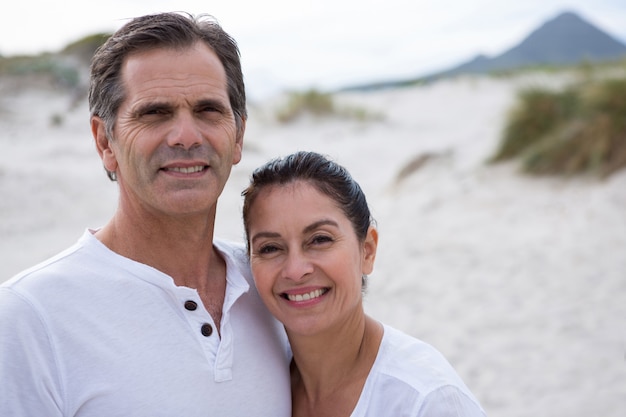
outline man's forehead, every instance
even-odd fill
[[[122,78],[143,79],[169,77],[173,78],[204,77],[226,79],[224,66],[213,49],[201,42],[198,42],[190,46],[182,48],[164,47],[157,47],[131,53],[123,61],[121,71]]]
[[[225,71],[218,57],[209,47],[201,45],[197,47],[180,50],[169,48],[153,49],[133,54],[125,60],[122,70],[122,80],[127,96],[138,96],[144,99],[168,101],[177,97],[192,100],[228,100],[227,81]]]

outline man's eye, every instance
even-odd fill
[[[201,113],[213,113],[222,114],[224,109],[221,106],[213,104],[209,104],[202,106],[198,107],[198,111]]]

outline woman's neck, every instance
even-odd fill
[[[292,391],[294,416],[306,416],[313,415],[319,417],[327,415],[335,417],[344,415],[349,416],[358,401],[363,387],[377,355],[383,333],[382,325],[364,314],[335,329],[313,336],[289,335],[294,357],[292,368]]]

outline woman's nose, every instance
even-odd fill
[[[285,261],[284,270],[283,270],[285,278],[296,281],[299,281],[303,279],[313,272],[314,268],[313,265],[308,258],[299,252],[295,253],[290,253],[287,257]]]

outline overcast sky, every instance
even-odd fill
[[[154,12],[180,10],[195,14],[206,13],[214,15],[228,32],[235,37],[241,49],[246,80],[253,93],[261,94],[279,88],[325,88],[427,74],[471,59],[477,54],[496,55],[515,45],[539,25],[566,10],[574,11],[621,41],[626,43],[626,0],[527,0],[523,1],[479,0],[234,0],[209,1],[189,0],[165,1],[155,0],[91,2],[83,0],[68,0],[53,2],[45,0],[7,0],[0,10],[0,54],[7,55],[59,50],[68,43],[90,34],[115,30],[131,17]]]

